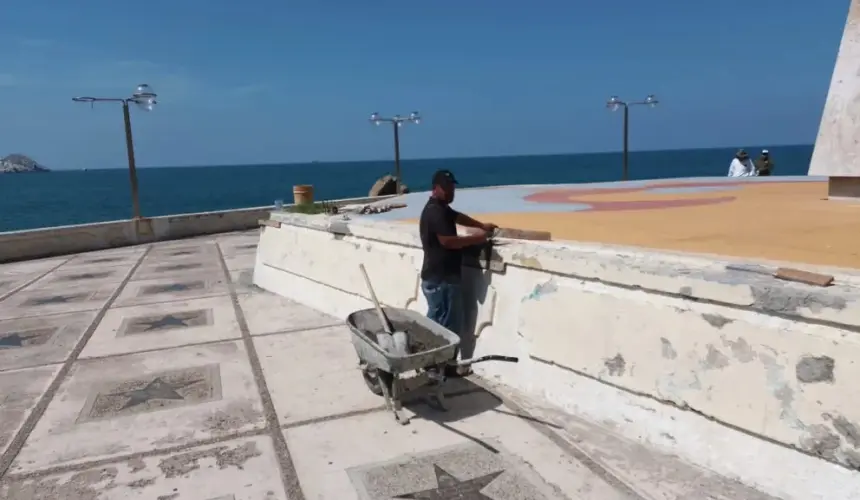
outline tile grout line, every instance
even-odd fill
[[[65,311],[46,313],[35,313],[31,315],[19,316],[4,318],[0,318],[0,322],[6,322],[36,318],[48,318],[65,315],[73,313],[83,313],[96,311],[100,310],[100,307],[94,307],[90,308],[89,307],[81,309],[77,309],[69,311]],[[52,292],[52,290],[48,290],[47,292]]]
[[[468,377],[472,382],[497,398],[518,417],[523,420],[539,433],[546,437],[570,457],[574,459],[609,485],[625,495],[632,500],[650,500],[644,496],[631,485],[586,452],[565,439],[549,425],[533,416],[524,407],[493,388],[493,383],[483,379],[479,376]]]
[[[85,462],[56,466],[40,470],[23,473],[11,473],[5,477],[4,481],[21,481],[35,478],[44,477],[72,472],[85,471],[91,469],[120,463],[139,458],[145,458],[162,455],[167,456],[193,448],[201,448],[219,444],[225,442],[267,435],[267,429],[261,428],[191,442],[166,448],[154,449],[123,455]]]
[[[154,456],[167,455],[188,449],[209,446],[229,441],[264,435],[268,436],[270,430],[263,428],[225,435],[166,448],[149,450],[125,455],[67,465],[63,465],[24,473],[12,473],[5,476],[7,481],[17,481],[40,477],[45,477],[62,473],[81,471],[122,462],[137,458],[144,458]],[[281,426],[282,430],[294,429],[300,427],[388,411],[384,404],[375,407],[287,423]],[[446,396],[452,399],[480,392],[491,394],[481,387],[452,392]],[[428,403],[419,400],[409,403],[419,405]]]
[[[60,264],[59,264],[51,268],[47,271],[30,280],[6,293],[0,296],[0,303],[17,293],[56,270],[73,259],[74,257],[63,260]]]
[[[44,413],[62,383],[71,369],[73,365],[109,309],[121,292],[152,247],[148,245],[135,264],[129,271],[126,277],[108,299],[99,311],[63,363],[61,368],[17,432],[0,458],[0,480],[6,475],[14,460],[20,452],[30,434]]]
[[[196,295],[185,297],[179,297],[171,299],[158,300],[153,302],[148,302],[125,304],[120,304],[115,307],[115,309],[125,309],[134,307],[157,306],[172,303],[178,303],[187,302],[205,299],[212,299],[225,297],[229,297],[229,292],[225,290],[226,291],[208,295]]]
[[[19,481],[65,473],[82,471],[128,461],[132,459],[168,455],[193,448],[200,448],[237,440],[260,436],[269,436],[269,430],[265,427],[191,442],[166,448],[154,449],[118,456],[72,464],[63,465],[22,473],[11,473],[5,476],[4,481]],[[282,425],[280,429],[285,430],[310,425],[388,411],[383,404],[377,407],[299,421]],[[481,387],[453,392],[447,397],[454,398],[478,392],[484,392],[491,394]],[[426,402],[416,401],[415,404],[426,404]]]
[[[117,357],[128,356],[144,353],[149,353],[188,347],[204,346],[221,343],[227,343],[234,342],[241,339],[241,335],[237,337],[229,338],[183,344],[140,350],[136,350],[132,352],[125,352],[95,356],[79,359],[80,362],[88,362],[92,360],[100,360]],[[338,323],[315,327],[295,329],[253,335],[252,338],[265,337],[279,335],[290,335],[316,331],[342,325]],[[26,368],[32,368],[51,365],[56,363],[48,363],[41,365],[36,365]],[[0,369],[0,374],[4,371]],[[117,310],[118,308],[112,309]]]
[[[340,420],[377,413],[390,412],[383,402],[381,404],[372,408],[368,408],[350,411],[295,421],[281,425],[281,429],[286,430]],[[480,393],[493,394],[480,386],[475,387],[477,388],[454,391],[445,394],[446,399],[455,399],[464,396]],[[404,401],[404,407],[421,405],[425,406],[429,406],[426,400],[420,399]]]
[[[263,406],[268,428],[278,460],[281,471],[281,478],[287,497],[293,500],[305,500],[305,496],[285,437],[279,424],[277,415],[253,339],[250,333],[247,321],[239,303],[233,280],[221,249],[220,243],[216,243],[216,247],[236,317],[254,377],[257,383],[259,395]]]
[[[171,302],[184,302],[202,299],[209,299],[229,296],[229,291],[225,291],[199,296],[195,295],[191,296],[172,299],[168,299],[151,302],[138,303],[122,305],[117,305],[114,309],[167,304]],[[6,298],[17,293],[26,287],[32,284],[69,261],[67,261],[55,268],[12,291],[8,292],[7,296],[0,296],[0,302]],[[12,318],[0,319],[0,321],[6,321],[39,317],[54,316],[68,314],[68,312],[45,313],[37,313],[30,316],[19,316]],[[116,283],[121,283],[122,279],[118,282],[95,282],[100,286],[107,286]],[[83,309],[78,312],[84,312],[98,310],[98,308]],[[148,277],[146,280],[141,280],[131,279],[129,283],[137,283],[135,282],[150,280]],[[231,271],[243,271],[248,269],[230,270]],[[94,283],[79,285],[85,287]],[[250,292],[242,292],[242,296]],[[168,278],[160,278],[165,280]]]

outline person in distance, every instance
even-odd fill
[[[760,157],[756,159],[755,164],[756,171],[758,176],[768,176],[772,175],[774,164],[773,160],[771,158],[768,150],[764,149],[761,153]]]

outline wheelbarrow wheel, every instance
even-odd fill
[[[372,393],[378,396],[383,396],[382,383],[385,383],[390,392],[393,380],[393,376],[389,373],[373,370],[363,369],[362,373],[365,383]]]

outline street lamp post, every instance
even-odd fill
[[[623,167],[622,180],[628,180],[629,176],[628,157],[628,133],[629,107],[636,105],[646,105],[651,108],[656,107],[659,101],[653,94],[647,96],[645,100],[641,101],[631,102],[622,101],[616,96],[611,96],[607,103],[607,107],[612,111],[616,111],[620,108],[623,108]]]
[[[400,162],[399,139],[399,129],[403,123],[410,123],[419,124],[421,120],[419,112],[414,111],[407,117],[403,117],[396,115],[390,118],[382,117],[376,112],[372,113],[369,121],[378,126],[385,122],[393,124],[394,138],[395,170],[395,193],[399,195],[402,183]]]
[[[125,98],[77,97],[71,99],[76,102],[92,103],[99,102],[118,102],[122,104],[126,141],[131,192],[133,212],[133,218],[137,219],[141,218],[138,190],[138,182],[137,178],[132,131],[130,118],[129,103],[133,103],[145,111],[149,111],[153,110],[157,102],[156,100],[157,96],[149,85],[145,84],[139,84],[131,97]]]

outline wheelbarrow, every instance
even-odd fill
[[[354,312],[348,316],[346,322],[352,334],[351,340],[356,350],[362,375],[368,387],[373,393],[384,397],[387,409],[393,412],[396,421],[404,425],[410,421],[402,412],[402,396],[410,391],[425,387],[429,389],[438,408],[443,411],[447,410],[443,390],[446,379],[445,370],[447,366],[469,366],[477,362],[492,361],[519,362],[517,357],[491,355],[457,361],[455,357],[460,343],[458,336],[419,313],[406,309],[377,307]],[[405,336],[405,345],[393,349],[389,340],[381,342],[393,332]]]

